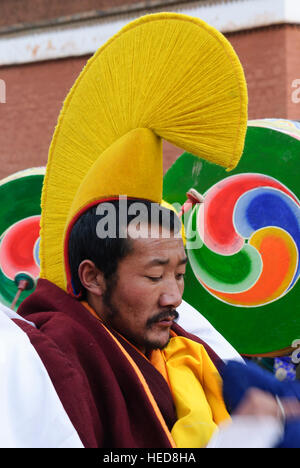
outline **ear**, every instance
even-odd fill
[[[78,275],[81,282],[84,288],[89,292],[97,296],[102,296],[105,290],[105,281],[103,273],[99,270],[91,260],[86,259],[81,262],[78,268]]]

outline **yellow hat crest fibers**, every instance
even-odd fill
[[[238,58],[231,45],[223,35],[202,21],[188,16],[172,13],[160,13],[145,16],[130,23],[98,50],[87,63],[65,100],[51,144],[42,195],[41,240],[40,250],[41,266],[40,275],[66,290],[66,276],[64,266],[64,237],[73,218],[86,206],[103,198],[120,194],[160,202],[162,195],[162,172],[161,139],[166,139],[174,145],[230,170],[236,166],[242,154],[247,124],[247,92],[244,74]]]

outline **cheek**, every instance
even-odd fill
[[[158,294],[152,284],[149,288],[149,286],[136,287],[133,294],[127,295],[126,299],[128,300],[126,308],[128,313],[130,316],[129,323],[130,321],[130,327],[137,331],[138,330],[144,330],[146,325],[147,321],[155,315],[159,310],[159,302],[157,299]]]
[[[139,318],[142,315],[147,315],[147,311],[154,308],[155,302],[155,288],[151,285],[147,284],[145,281],[132,279],[128,284],[124,285],[124,287],[120,288],[116,296],[121,308],[125,307],[132,310],[132,314],[135,318]]]

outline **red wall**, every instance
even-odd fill
[[[287,53],[287,114],[291,119],[296,120],[300,120],[300,53],[300,26],[293,27],[291,26],[287,35],[286,51]],[[298,80],[297,88],[292,87],[292,83],[296,80]],[[294,102],[296,97],[298,102]]]
[[[0,155],[1,159],[0,178],[19,170],[46,164],[48,149],[56,123],[59,112],[66,94],[86,61],[86,57],[78,59],[44,62],[0,69],[0,78],[6,81],[6,104],[0,104]]]
[[[116,9],[132,7],[136,4],[140,7],[144,6],[149,7],[156,0],[62,0],[51,0],[49,1],[41,0],[16,0],[0,0],[0,27],[16,25],[17,24],[29,24],[53,20],[62,17],[69,17],[77,14],[95,11],[99,13],[104,12],[113,11]]]
[[[0,79],[5,80],[7,93],[5,104],[0,104],[0,179],[19,170],[46,164],[49,145],[61,106],[66,95],[85,63],[88,57],[81,57],[0,68]],[[233,34],[228,36],[239,56],[245,70],[249,94],[249,119],[270,117],[300,119],[300,104],[293,104],[291,96],[292,91],[291,84],[294,79],[300,78],[299,60],[300,40],[300,27],[283,26]],[[165,144],[164,171],[168,168],[182,151]]]
[[[249,31],[236,34],[228,35],[229,39],[236,51],[244,68],[246,78],[248,87],[249,101],[249,118],[252,119],[268,117],[273,118],[283,118],[288,117],[287,110],[287,98],[286,94],[287,82],[287,61],[286,38],[290,32],[288,26],[282,26]],[[300,38],[300,28],[298,32]]]

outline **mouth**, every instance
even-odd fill
[[[179,316],[178,312],[174,309],[173,310],[161,312],[154,316],[150,319],[148,320],[147,327],[152,327],[153,325],[155,326],[157,325],[161,327],[169,328],[172,326],[173,322],[179,318]]]
[[[166,317],[162,319],[161,319],[156,322],[157,325],[165,327],[171,327],[173,323],[174,319],[174,317]]]

